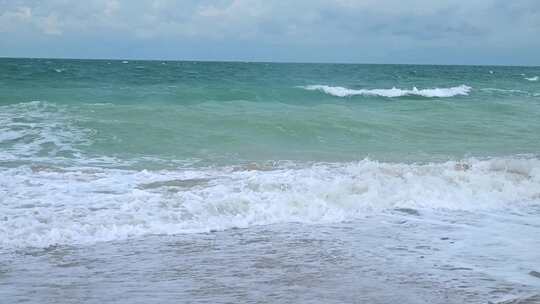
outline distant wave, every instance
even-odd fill
[[[338,86],[316,85],[302,86],[303,89],[314,91],[320,91],[333,96],[341,97],[345,97],[357,95],[389,97],[391,98],[395,97],[412,96],[435,97],[442,98],[463,95],[468,95],[472,88],[466,85],[462,85],[454,87],[446,88],[417,89],[415,86],[412,90],[395,88],[387,89],[351,89]]]
[[[539,76],[536,76],[528,78],[526,77],[525,79],[529,81],[537,81],[539,80]]]
[[[531,93],[526,91],[513,89],[508,89],[490,88],[482,88],[481,91],[492,92],[504,93],[511,94],[521,94],[528,95]]]

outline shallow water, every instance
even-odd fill
[[[539,253],[530,249],[540,246],[536,233],[540,217],[529,218],[521,215],[453,213],[417,215],[394,211],[349,222],[321,225],[283,224],[210,233],[169,236],[157,235],[120,242],[97,243],[91,246],[55,246],[44,248],[25,248],[3,256],[2,274],[2,297],[12,302],[61,303],[83,302],[90,303],[179,303],[249,303],[260,302],[283,303],[342,303],[358,302],[381,303],[484,303],[522,297],[537,293],[540,287],[540,279],[527,274],[531,269],[538,268]]]

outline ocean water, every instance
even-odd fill
[[[0,297],[7,303],[368,303],[483,303],[527,298],[533,304],[540,289],[540,211],[540,67],[302,64],[90,60],[14,59],[0,59]]]

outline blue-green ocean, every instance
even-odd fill
[[[113,60],[0,59],[0,295],[11,303],[29,301],[39,303],[85,302],[168,303],[241,303],[245,302],[300,303],[483,303],[533,295],[540,290],[540,279],[534,275],[540,267],[540,67],[386,65]]]

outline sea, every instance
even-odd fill
[[[25,59],[0,58],[0,303],[500,303],[540,303],[540,67],[327,64],[173,61]]]

